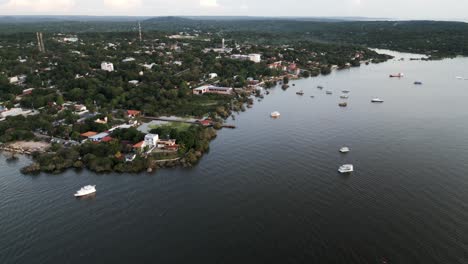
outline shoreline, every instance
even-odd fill
[[[217,132],[215,132],[213,137],[209,139],[208,146],[206,150],[189,149],[185,154],[178,154],[178,158],[164,159],[154,159],[150,156],[144,156],[138,161],[147,164],[142,167],[137,169],[132,166],[133,161],[129,163],[121,163],[119,169],[114,168],[102,171],[89,168],[81,161],[85,156],[81,156],[70,166],[50,171],[42,167],[36,160],[35,153],[39,156],[44,155],[45,150],[39,151],[25,151],[20,148],[5,147],[5,151],[16,151],[17,154],[22,154],[32,156],[32,163],[22,168],[20,173],[27,174],[38,174],[43,173],[60,174],[71,168],[80,169],[85,169],[99,173],[109,173],[113,172],[118,173],[137,172],[135,173],[152,172],[160,168],[188,167],[195,166],[209,149],[211,142],[216,136]],[[339,68],[330,66],[330,72],[326,73],[319,73],[316,75],[303,76],[291,74],[287,74],[269,78],[269,79],[255,86],[245,87],[243,92],[230,100],[230,108],[225,110],[228,114],[221,117],[211,129],[218,131],[224,128],[235,128],[235,125],[224,124],[229,117],[233,116],[233,112],[240,113],[246,111],[246,108],[253,108],[253,98],[262,98],[269,93],[255,94],[256,87],[262,87],[265,91],[280,86],[283,82],[284,78],[288,78],[289,82],[321,76],[328,76],[331,72],[361,67],[362,65],[377,64],[389,61],[394,58],[392,55],[384,54],[390,56],[384,61],[379,61],[373,62],[373,60],[361,61],[359,65],[347,66]],[[238,101],[239,97],[243,99]],[[54,151],[52,154],[56,154]]]

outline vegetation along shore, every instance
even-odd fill
[[[59,173],[71,168],[85,168],[98,172],[132,172],[151,171],[161,167],[192,166],[209,150],[210,141],[216,137],[217,130],[230,125],[225,122],[235,112],[243,111],[254,103],[254,96],[264,96],[263,90],[274,86],[280,81],[286,85],[289,79],[306,78],[329,73],[334,69],[340,69],[387,61],[390,56],[377,53],[365,46],[419,52],[435,58],[467,54],[464,46],[459,50],[450,49],[450,42],[435,52],[429,44],[423,46],[417,41],[426,37],[426,31],[412,37],[415,41],[410,43],[397,39],[389,45],[378,44],[377,26],[392,32],[384,22],[366,24],[366,33],[358,39],[359,34],[350,36],[347,32],[358,27],[357,22],[326,24],[331,34],[324,36],[315,24],[298,21],[242,21],[235,31],[226,20],[218,25],[224,28],[223,34],[212,34],[220,30],[209,29],[203,22],[178,18],[158,18],[142,22],[145,30],[140,34],[133,30],[124,30],[129,21],[111,24],[102,23],[93,30],[86,30],[73,22],[65,25],[59,30],[54,22],[9,24],[0,22],[0,28],[5,29],[0,41],[0,140],[3,150],[15,150],[12,144],[29,145],[39,142],[40,147],[19,151],[32,156],[33,164],[22,169],[22,173]],[[294,33],[284,26],[296,22]],[[410,34],[413,24],[409,24],[405,32]],[[258,27],[271,22],[271,27]],[[14,28],[15,34],[9,34],[9,29]],[[331,40],[340,44],[330,44]]]

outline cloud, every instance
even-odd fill
[[[200,6],[205,7],[218,7],[219,5],[218,6],[217,0],[200,0]]]
[[[8,0],[5,4],[0,6],[3,9],[12,11],[17,12],[59,12],[68,11],[72,9],[75,5],[75,0]]]
[[[103,2],[106,7],[113,9],[123,10],[134,9],[142,6],[142,0],[104,0]]]

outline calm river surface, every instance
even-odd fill
[[[455,76],[468,77],[468,58],[459,58],[433,62],[411,61],[395,61],[335,72],[329,76],[295,81],[296,86],[286,91],[276,88],[261,102],[232,121],[238,128],[234,130],[223,130],[212,144],[209,152],[195,168],[161,170],[154,174],[128,175],[68,171],[62,175],[22,176],[18,170],[30,161],[24,158],[12,163],[0,157],[0,263],[50,264],[55,263],[396,263],[468,263],[468,80],[458,80]],[[72,193],[86,184],[97,184],[97,197],[85,200],[76,200]],[[336,168],[345,163],[353,163],[356,171],[350,176],[339,175]],[[344,89],[350,90],[347,108],[338,108],[340,92]],[[403,79],[390,79],[387,74],[405,72]],[[352,149],[346,156],[337,151],[345,144]],[[281,112],[281,119],[270,119],[269,113],[276,110]],[[370,104],[373,96],[385,100],[384,104]],[[301,97],[294,93],[302,89],[306,94]],[[425,83],[420,86],[412,85],[417,80]],[[316,89],[317,84],[325,86],[323,91]],[[334,95],[325,95],[325,90],[332,90]]]

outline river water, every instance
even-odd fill
[[[238,128],[234,130],[223,130],[212,144],[210,152],[193,169],[169,169],[150,174],[115,174],[99,175],[86,171],[69,171],[61,175],[22,176],[18,170],[30,161],[24,158],[12,163],[0,158],[0,263],[231,263],[468,263],[468,81],[456,79],[455,76],[468,77],[467,57],[433,62],[413,61],[393,61],[335,72],[328,76],[299,80],[287,92],[277,87],[262,101],[232,121]],[[72,196],[75,191],[86,184],[97,184],[98,193],[94,198],[78,200]],[[345,163],[353,163],[356,171],[350,175],[340,175],[336,168]],[[347,109],[338,107],[340,92],[344,89],[350,90]],[[390,79],[387,74],[403,72],[407,75],[400,79]],[[352,149],[346,156],[337,151],[345,145]],[[282,118],[270,119],[269,113],[278,110]],[[369,103],[374,96],[386,101],[382,104]],[[415,80],[425,82],[420,86],[412,85]],[[298,90],[304,90],[305,96],[295,95]],[[325,90],[332,90],[334,95],[325,95]],[[397,53],[398,58],[412,55]],[[317,89],[316,85],[324,85],[324,90]]]

